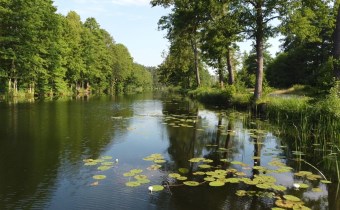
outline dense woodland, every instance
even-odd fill
[[[340,24],[339,8],[337,0],[211,0],[151,0],[151,6],[160,6],[172,9],[170,13],[159,20],[159,29],[168,31],[166,37],[170,43],[170,47],[164,58],[164,62],[156,68],[143,66],[134,62],[127,48],[122,44],[115,43],[114,38],[93,18],[88,18],[83,22],[78,14],[72,10],[65,16],[57,14],[52,0],[0,0],[0,92],[3,93],[46,96],[95,93],[112,93],[136,90],[150,89],[160,84],[178,87],[188,90],[200,87],[214,86],[224,89],[231,87],[237,90],[253,88],[255,100],[261,98],[265,87],[286,88],[296,84],[307,85],[328,91],[340,77],[339,69],[340,45],[340,27],[335,26]],[[276,55],[269,55],[267,39],[282,35],[281,52]],[[242,53],[236,44],[245,40],[253,40],[253,51]],[[216,70],[215,80],[208,72],[208,68]]]
[[[241,87],[254,88],[254,98],[259,100],[265,87],[286,88],[296,84],[308,85],[323,90],[327,90],[334,85],[334,81],[340,79],[338,64],[339,54],[339,45],[340,33],[336,31],[336,24],[340,24],[338,9],[339,1],[327,0],[237,0],[198,0],[194,1],[188,0],[152,0],[151,5],[171,8],[171,12],[159,20],[159,29],[167,31],[167,37],[171,44],[169,51],[164,62],[159,67],[160,80],[168,84],[188,88],[195,88],[207,83],[208,78],[204,76],[207,67],[215,69],[218,76],[219,86],[223,88],[226,84],[236,86],[236,90]],[[268,53],[268,38],[282,35],[281,53],[273,56]],[[249,53],[241,53],[237,43],[246,40],[253,40],[253,50]]]
[[[99,23],[93,18],[87,18],[84,23],[76,12],[71,11],[65,16],[57,14],[52,0],[0,0],[0,92],[12,95],[41,96],[47,96],[95,93],[111,93],[141,89],[148,89],[152,87],[152,68],[147,68],[134,62],[127,48],[122,44],[116,43],[113,38],[106,30],[101,28]]]

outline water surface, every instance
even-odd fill
[[[294,161],[291,157],[290,145],[275,135],[276,129],[264,122],[250,118],[247,114],[236,112],[206,109],[196,103],[177,96],[154,94],[143,94],[130,96],[100,97],[78,100],[63,100],[14,104],[0,103],[0,209],[184,209],[271,209],[278,197],[288,194],[298,197],[311,209],[339,209],[338,183],[334,179],[332,184],[322,184],[319,179],[314,181],[293,174],[303,169],[319,175],[318,171],[301,161]],[[228,183],[221,187],[210,187],[208,182],[203,180],[204,176],[192,175],[197,171],[207,172],[218,169],[222,170],[235,169],[246,174],[241,177],[252,179],[260,174],[275,177],[275,184],[288,188],[283,192],[259,188],[242,183]],[[123,175],[133,169],[143,169],[142,174],[147,176],[151,182],[137,187],[127,187],[126,183],[135,179]],[[97,166],[85,166],[84,160],[101,158],[105,156],[112,157],[113,167],[105,171],[99,171]],[[183,182],[169,177],[169,173],[179,173],[178,168],[186,168],[189,172],[181,175],[201,183],[198,187],[184,186]],[[152,162],[142,159],[154,153],[160,153],[166,161],[158,170],[148,170]],[[212,160],[210,169],[201,169],[198,164],[187,161],[195,157],[202,157]],[[161,184],[163,180],[169,182],[171,188],[158,192],[148,193],[148,186]],[[270,164],[277,161],[293,169],[280,173],[270,172],[278,168]],[[236,196],[239,190],[255,191],[257,195]],[[292,183],[305,183],[310,186],[306,189],[295,189]],[[99,174],[106,175],[106,179],[97,181],[92,177]],[[252,166],[265,166],[267,171],[254,170]],[[322,192],[313,192],[312,188],[319,188]],[[228,174],[233,177],[240,177],[234,174]],[[233,161],[242,162],[234,165]]]

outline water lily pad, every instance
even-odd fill
[[[142,184],[136,181],[132,181],[134,182],[129,182],[125,183],[126,186],[131,187],[137,187],[141,185]]]
[[[220,159],[221,162],[228,162],[228,160],[226,159]]]
[[[320,188],[312,188],[312,192],[322,192],[322,189]]]
[[[255,186],[261,189],[269,189],[272,187],[268,184],[258,184]]]
[[[138,174],[143,172],[143,170],[141,169],[132,169],[131,171],[130,169],[130,173]]]
[[[104,156],[100,158],[104,160],[108,160],[112,159],[112,156]]]
[[[179,168],[178,171],[183,174],[187,174],[189,171],[189,169],[185,168]]]
[[[297,202],[301,200],[301,199],[295,196],[291,195],[286,195],[282,196],[287,200],[290,201]]]
[[[188,186],[198,186],[199,184],[199,182],[193,181],[186,181],[182,183]]]
[[[276,201],[275,200],[275,204],[280,207],[287,208],[293,208],[294,204],[294,202],[287,200],[282,200],[280,199]]]
[[[203,162],[208,163],[212,163],[214,161],[210,159],[204,159]]]
[[[273,189],[279,191],[284,191],[288,189],[284,186],[280,185],[274,185],[270,187]]]
[[[205,172],[199,171],[195,172],[194,171],[193,175],[205,175]]]
[[[170,173],[168,176],[171,178],[176,178],[181,177],[181,175],[177,173]]]
[[[211,177],[205,177],[204,180],[210,182],[215,181],[215,178]]]
[[[247,195],[247,191],[243,190],[238,190],[235,194],[238,196],[242,197]]]
[[[156,160],[152,157],[145,157],[147,158],[143,158],[143,160],[148,161],[152,161]]]
[[[148,179],[137,179],[137,183],[138,181],[141,185],[142,184],[150,183],[150,180]]]
[[[273,207],[273,208],[270,209],[272,210],[285,210],[285,209],[277,207]]]
[[[105,171],[110,169],[111,168],[113,167],[111,166],[101,165],[103,166],[99,166],[97,169],[101,171]]]
[[[333,182],[326,180],[322,180],[319,182],[326,184],[331,184]]]
[[[135,173],[127,172],[122,175],[125,177],[131,177],[137,175]]]
[[[220,181],[212,181],[214,182],[209,182],[209,185],[213,187],[216,187],[223,186],[226,184],[224,182]]]
[[[200,165],[197,167],[205,169],[210,168],[211,168],[211,166],[206,164],[201,164],[203,165]]]
[[[229,178],[225,179],[226,184],[227,182],[232,183],[239,183],[240,179],[236,178]]]
[[[298,187],[301,188],[305,189],[309,187],[309,185],[307,184],[301,183],[297,183],[301,186]]]
[[[137,175],[133,177],[138,180],[141,179],[145,179],[149,178],[145,175]]]
[[[204,160],[204,158],[192,158],[188,161],[191,162],[196,163]]]
[[[181,177],[176,177],[176,179],[182,181],[187,180],[187,177],[183,176],[179,176]]]
[[[231,164],[238,165],[242,165],[243,163],[239,161],[232,161]]]
[[[164,187],[161,185],[152,185],[151,188],[152,186],[152,191],[156,191],[155,192],[164,190]]]
[[[104,175],[95,175],[94,174],[93,179],[100,180],[104,179],[107,177]]]
[[[146,169],[151,170],[157,170],[162,167],[162,166],[158,164],[154,164],[150,166]]]
[[[167,161],[163,159],[157,159],[153,161],[156,163],[165,163]]]
[[[83,165],[88,166],[93,166],[99,164],[96,162],[87,162]]]
[[[113,166],[114,164],[114,162],[102,162],[101,165],[108,166]]]

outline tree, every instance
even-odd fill
[[[334,42],[333,47],[334,71],[334,75],[336,80],[340,81],[340,42],[340,10],[339,1],[336,1],[334,5],[336,5],[333,7],[337,8],[336,19],[336,26],[334,32]]]
[[[172,1],[166,0],[151,0],[152,7],[153,6],[161,5],[159,6],[167,7],[172,6],[172,12],[168,16],[164,16],[160,19],[159,24],[160,29],[168,31],[167,36],[171,44],[180,38],[181,39],[187,39],[188,43],[190,43],[193,53],[193,69],[195,73],[196,79],[196,86],[199,87],[201,83],[199,71],[200,55],[199,49],[200,39],[200,31],[202,30],[202,26],[206,19],[207,18],[205,5],[207,1],[200,0],[196,1],[188,0],[176,0]]]
[[[290,3],[290,1],[276,0],[249,0],[245,1],[241,0],[239,1],[235,1],[236,5],[235,5],[242,13],[241,18],[242,24],[244,27],[245,31],[249,38],[253,38],[255,42],[256,56],[257,67],[256,74],[256,78],[254,96],[255,100],[258,100],[262,95],[263,72],[264,62],[264,47],[266,39],[272,36],[275,31],[275,27],[270,24],[272,20],[279,17],[279,14],[283,12],[282,8],[287,7]]]
[[[240,33],[241,29],[238,20],[238,11],[233,9],[231,4],[228,2],[213,1],[209,1],[209,3],[207,6],[209,13],[209,18],[202,31],[202,49],[203,55],[208,64],[214,68],[218,69],[219,81],[221,87],[225,86],[224,85],[224,67],[227,66],[228,72],[228,84],[231,85],[234,83],[234,72],[232,62],[233,51],[233,47],[234,43],[240,40]]]

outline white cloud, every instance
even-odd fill
[[[112,0],[111,2],[115,4],[122,5],[129,5],[142,6],[146,6],[150,4],[150,0]]]

